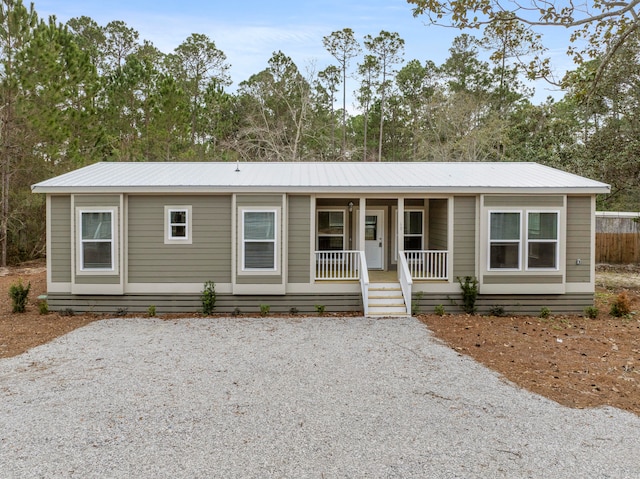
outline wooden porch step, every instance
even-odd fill
[[[408,316],[401,288],[399,282],[392,282],[387,281],[383,282],[372,282],[369,287],[368,316],[373,317],[404,317]]]

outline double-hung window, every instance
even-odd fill
[[[182,205],[178,206],[165,206],[165,244],[192,244],[192,221],[191,217],[192,209],[190,205]]]
[[[345,215],[343,210],[329,210],[325,211],[321,210],[318,213],[318,224],[317,228],[318,248],[319,251],[341,251],[345,249]]]
[[[521,255],[521,212],[491,212],[489,224],[490,233],[489,244],[489,269],[494,270],[498,269],[521,270],[521,265],[520,261]]]
[[[418,251],[423,249],[423,211],[404,211],[404,251]]]
[[[489,227],[490,232],[489,245],[489,270],[522,270],[523,259],[527,270],[557,270],[559,266],[559,213],[555,211],[496,211],[490,212]]]
[[[528,212],[527,217],[527,269],[558,269],[558,212]]]
[[[114,262],[115,253],[114,236],[114,215],[112,210],[80,210],[79,214],[80,224],[80,242],[79,259],[81,271],[114,271],[115,267]]]
[[[243,271],[277,271],[277,210],[242,210],[242,249],[241,254]]]

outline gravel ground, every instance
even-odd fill
[[[0,474],[3,478],[102,477],[195,478],[331,478],[390,477],[469,478],[637,478],[640,470],[640,417],[616,409],[572,410],[517,388],[489,370],[435,341],[423,324],[414,319],[311,318],[215,319],[165,321],[153,319],[115,319],[96,322],[18,357],[0,360]]]

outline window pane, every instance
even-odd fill
[[[247,240],[271,240],[275,239],[275,212],[244,212],[244,238]]]
[[[275,257],[274,259],[275,246],[273,242],[245,242],[245,250],[244,267],[247,269],[275,269]]]
[[[186,230],[186,226],[176,225],[172,226],[171,227],[171,237],[174,238],[186,238],[187,235]]]
[[[491,225],[490,240],[520,240],[520,213],[515,212],[513,213],[491,213]]]
[[[111,239],[111,212],[83,212],[81,220],[82,226],[82,239],[104,239],[108,240]]]
[[[322,211],[318,213],[318,234],[343,234],[344,228],[344,215],[342,211],[328,212],[330,211]]]
[[[528,213],[528,239],[547,239],[554,240],[558,238],[557,231],[557,213]]]
[[[405,212],[404,231],[405,235],[406,234],[422,235],[422,217],[423,216],[421,211],[412,211],[408,212]]]
[[[556,268],[556,252],[557,242],[547,242],[543,243],[534,242],[529,243],[528,260],[528,268]]]
[[[343,237],[339,236],[331,237],[323,236],[318,237],[318,247],[320,251],[338,251],[343,250]]]
[[[490,268],[495,269],[505,268],[508,269],[518,269],[519,267],[518,253],[519,247],[519,243],[501,243],[492,243],[490,249]]]
[[[183,210],[179,210],[181,211],[171,211],[170,214],[170,223],[173,224],[186,224],[187,222],[187,212]]]
[[[404,241],[404,251],[418,251],[422,249],[422,236],[405,236]]]
[[[377,221],[378,217],[375,215],[365,216],[365,240],[377,240]]]
[[[111,242],[82,242],[83,254],[83,262],[82,269],[111,269],[112,267]]]

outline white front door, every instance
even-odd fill
[[[384,210],[366,210],[364,231],[365,241],[365,253],[368,269],[383,269],[384,265]]]

